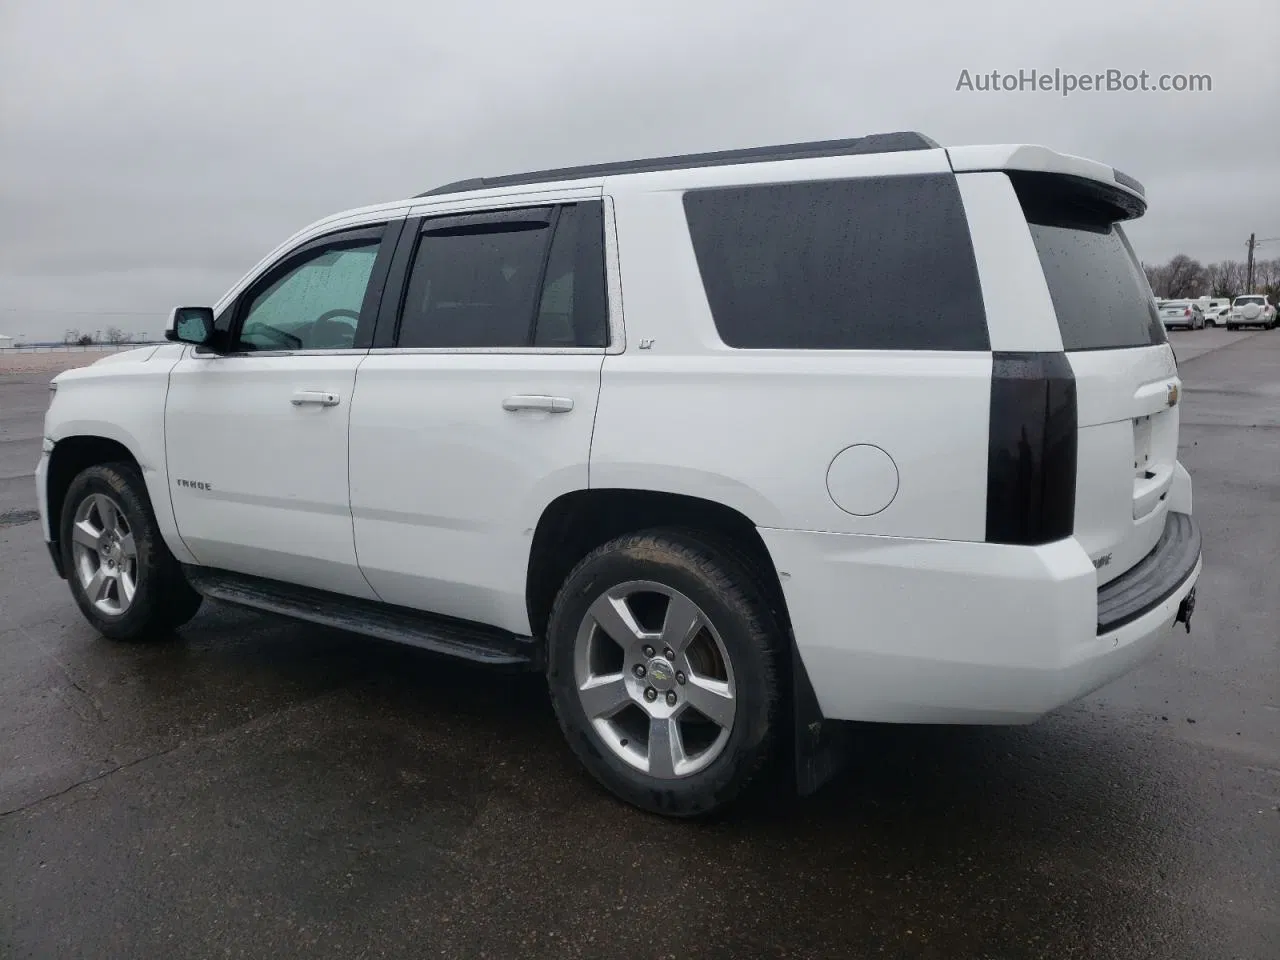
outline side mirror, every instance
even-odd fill
[[[213,309],[208,307],[176,307],[171,313],[165,333],[165,338],[171,341],[202,346],[207,346],[213,338],[215,329]]]

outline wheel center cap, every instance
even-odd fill
[[[675,684],[675,669],[669,661],[661,657],[656,657],[649,660],[647,666],[647,679],[650,685],[656,689],[664,692],[672,688]]]

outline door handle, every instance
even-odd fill
[[[574,402],[571,398],[534,395],[517,395],[506,398],[503,402],[503,409],[508,411],[531,410],[540,410],[555,413],[564,413],[573,410]]]
[[[307,404],[313,404],[323,406],[334,406],[340,402],[340,398],[337,394],[328,392],[297,390],[292,396],[291,403],[296,406]]]

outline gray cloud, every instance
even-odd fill
[[[223,2],[215,6],[139,0],[108,5],[47,0],[0,6],[0,328],[38,337],[100,310],[130,316],[134,329],[156,330],[161,312],[178,300],[212,300],[271,247],[306,222],[340,209],[408,195],[448,180],[545,166],[915,128],[945,143],[1034,142],[1111,163],[1144,181],[1153,206],[1130,231],[1143,258],[1159,261],[1181,251],[1205,260],[1240,257],[1249,231],[1280,237],[1280,130],[1274,123],[1280,76],[1267,44],[1241,41],[1280,36],[1280,11],[1271,0],[1126,4],[1094,0],[1045,7],[999,0],[977,13],[971,5],[902,3],[878,10],[832,3],[652,2],[623,11],[595,2],[467,5]],[[1055,69],[1081,73],[1106,70],[1212,74],[1211,93],[979,93],[954,90],[961,71]]]

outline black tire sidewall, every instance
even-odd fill
[[[122,463],[89,467],[74,479],[63,502],[60,531],[64,565],[73,596],[85,617],[102,635],[116,639],[134,639],[161,627],[157,615],[163,605],[164,578],[159,568],[165,550],[140,475]],[[120,507],[134,539],[137,556],[137,588],[131,605],[122,615],[114,616],[99,611],[87,597],[80,583],[72,547],[71,532],[77,507],[91,494],[106,494]]]
[[[627,538],[614,549],[591,556],[566,579],[549,624],[548,679],[560,724],[575,753],[602,783],[622,798],[640,808],[670,816],[699,816],[717,809],[735,798],[770,757],[778,720],[780,670],[768,641],[773,626],[766,605],[745,586],[750,579],[728,558],[695,541],[666,533],[647,536],[643,552],[629,547],[638,538]],[[628,765],[603,744],[581,706],[574,674],[574,651],[578,630],[590,606],[606,589],[631,580],[651,580],[686,594],[708,615],[724,643],[733,667],[737,705],[733,730],[719,756],[704,770],[678,780],[656,780]],[[733,586],[726,592],[696,563],[686,562],[691,554],[728,575]],[[665,556],[651,548],[657,543],[675,547]]]

